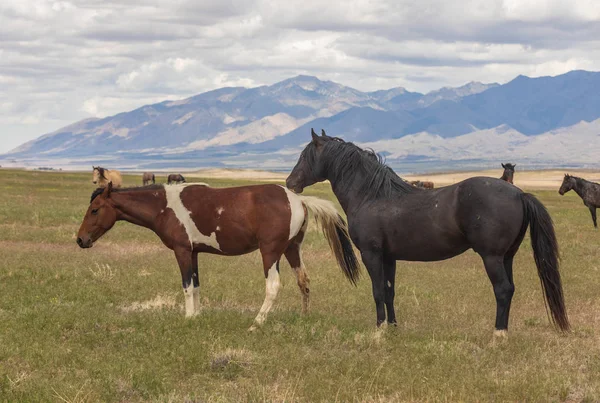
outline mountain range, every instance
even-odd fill
[[[86,119],[35,139],[0,157],[0,162],[24,165],[47,165],[74,167],[102,164],[110,167],[138,169],[181,169],[213,166],[287,169],[294,164],[300,150],[309,140],[310,128],[323,129],[329,134],[370,147],[386,156],[388,163],[405,171],[436,170],[499,165],[499,159],[533,167],[569,166],[597,166],[600,143],[600,72],[572,71],[559,76],[534,78],[519,76],[504,85],[473,82],[457,88],[446,87],[423,95],[400,87],[366,93],[331,81],[323,81],[311,76],[298,76],[271,85],[253,88],[233,87],[217,89],[178,101],[166,101],[100,119]]]

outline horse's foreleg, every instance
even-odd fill
[[[392,260],[384,262],[385,290],[385,304],[387,312],[387,320],[389,324],[397,325],[397,324],[394,306],[395,289],[396,267],[396,260]]]
[[[182,283],[185,300],[185,317],[193,317],[195,313],[194,304],[194,291],[199,292],[199,286],[197,274],[194,273],[193,253],[190,250],[184,249],[175,250],[175,254],[179,265],[182,279]]]
[[[515,288],[509,278],[505,265],[505,260],[504,256],[482,256],[486,271],[492,284],[497,304],[497,309],[494,336],[507,337],[509,315],[511,303]],[[511,274],[512,272],[512,261],[509,261]]]
[[[596,211],[596,207],[592,206],[588,206],[589,209],[592,217],[593,223],[595,228],[597,228],[597,220]]]
[[[194,288],[193,289],[193,300],[194,314],[198,314],[200,311],[199,277],[198,272],[198,253],[193,251],[192,256],[192,268],[193,266],[192,280]]]
[[[386,295],[385,286],[385,276],[383,266],[383,258],[381,252],[377,251],[361,251],[362,260],[367,269],[372,282],[372,289],[376,307],[377,317],[377,327],[380,327],[384,322],[386,318],[385,307],[385,299]]]

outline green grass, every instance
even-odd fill
[[[528,237],[515,260],[516,293],[512,305],[510,341],[498,345],[491,342],[496,303],[479,257],[471,251],[451,260],[427,264],[399,262],[396,304],[400,326],[377,333],[370,281],[365,277],[355,289],[343,278],[320,234],[312,226],[302,251],[311,277],[311,314],[300,316],[300,295],[287,262],[282,265],[283,289],[265,326],[256,333],[246,332],[264,299],[264,281],[258,252],[237,258],[200,255],[202,314],[185,320],[179,271],[174,256],[151,231],[120,222],[90,250],[80,250],[74,238],[92,193],[91,174],[51,173],[0,170],[0,401],[386,401],[599,401],[600,393],[600,232],[594,231],[588,211],[574,193],[561,197],[554,191],[535,192],[553,215],[561,247],[563,281],[573,332],[566,336],[558,334],[548,323]],[[327,185],[311,187],[307,193],[334,200]],[[241,185],[249,182],[205,179],[213,186]],[[136,185],[142,177],[125,176],[125,184]]]

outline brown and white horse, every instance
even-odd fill
[[[122,183],[122,179],[120,171],[115,170],[110,170],[103,168],[99,166],[93,166],[93,174],[92,183],[97,185],[102,188],[106,187],[109,182],[112,182],[112,187],[117,188],[121,187]]]
[[[77,243],[82,248],[88,248],[114,225],[116,221],[124,220],[153,230],[167,247],[173,250],[180,268],[185,299],[185,309],[187,318],[199,312],[198,252],[230,256],[246,254],[259,249],[262,256],[264,274],[266,279],[266,297],[250,331],[263,323],[274,302],[280,288],[279,264],[282,254],[286,257],[296,276],[298,285],[302,294],[302,311],[307,312],[309,304],[309,280],[300,251],[308,223],[308,212],[312,213],[320,225],[345,276],[354,284],[359,277],[359,265],[353,251],[346,224],[331,202],[314,197],[300,196],[281,186],[272,184],[226,188],[212,188],[204,183],[174,185],[153,185],[135,188],[113,189],[110,184],[104,189],[97,189],[92,195],[91,201],[78,233]]]
[[[155,184],[155,175],[151,172],[144,172],[143,175],[142,180],[143,178],[143,185],[145,186],[151,183],[154,184]]]
[[[180,174],[169,174],[167,178],[167,183],[170,184],[176,183],[177,184],[186,182],[185,178]]]

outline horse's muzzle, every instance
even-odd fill
[[[81,237],[78,237],[77,240],[77,244],[78,244],[80,248],[89,248],[93,246],[93,242],[92,242],[91,238],[86,238],[88,239],[84,241]]]

